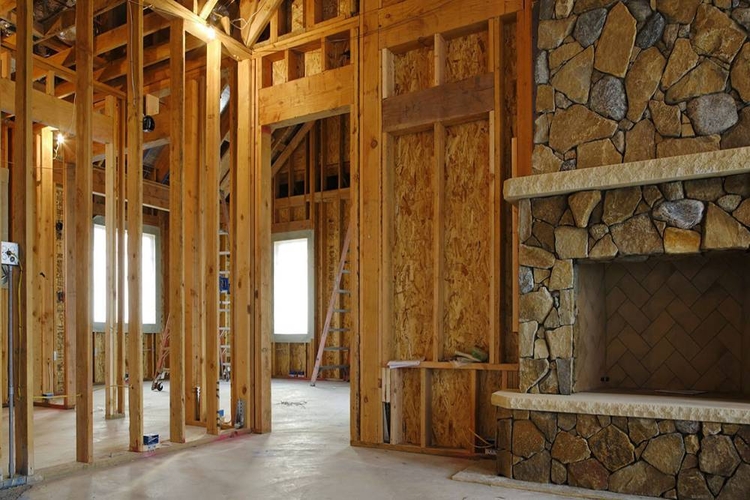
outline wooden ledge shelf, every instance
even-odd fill
[[[740,148],[649,160],[567,171],[525,176],[507,180],[504,185],[504,196],[507,201],[512,202],[527,199],[553,196],[588,190],[604,190],[676,181],[742,174],[750,172],[750,147]]]
[[[685,420],[750,425],[750,398],[740,399],[722,395],[681,395],[646,392],[619,393],[589,392],[565,395],[530,394],[506,391],[497,391],[492,396],[492,405],[513,410],[524,410],[644,418],[675,420]]]
[[[510,371],[514,372],[519,370],[519,364],[502,364],[480,363],[463,363],[447,361],[421,361],[419,365],[400,367],[390,367],[386,365],[385,368],[397,370],[400,369],[429,369],[448,370],[452,369],[465,370],[488,371]]]

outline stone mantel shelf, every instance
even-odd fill
[[[504,196],[507,201],[514,202],[525,199],[546,197],[590,190],[605,190],[675,181],[734,175],[750,172],[750,147],[740,148],[620,164],[513,178],[506,181],[504,185]]]
[[[735,400],[695,396],[641,394],[623,393],[586,392],[567,395],[534,394],[504,391],[494,392],[491,399],[493,405],[507,409],[584,414],[675,420],[686,420],[750,425],[750,402]]]

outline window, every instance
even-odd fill
[[[142,287],[141,298],[143,329],[144,333],[156,333],[160,331],[161,301],[161,276],[159,231],[157,227],[143,225],[141,258],[142,262]],[[94,330],[103,332],[106,320],[106,231],[101,216],[94,219],[93,250],[93,267],[94,283],[93,290]],[[126,325],[128,321],[128,289],[126,285],[124,303],[124,318]],[[128,271],[126,258],[125,263],[125,276]],[[126,249],[128,235],[126,231]]]
[[[274,235],[273,242],[273,294],[274,314],[273,318],[275,342],[308,342],[313,338],[314,320],[314,251],[312,231],[299,231]]]

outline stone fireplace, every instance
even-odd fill
[[[563,394],[605,388],[688,390],[750,394],[750,375],[743,372],[743,354],[750,351],[747,281],[747,250],[750,244],[750,175],[745,174],[612,189],[582,190],[573,193],[522,200],[519,204],[519,335],[521,392]]]
[[[750,498],[750,226],[750,168],[747,148],[611,166],[538,175],[507,181],[504,196],[518,206],[519,335],[520,393],[500,392],[492,396],[498,410],[498,473],[510,478],[669,498]]]

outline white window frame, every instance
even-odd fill
[[[156,290],[155,294],[156,300],[155,309],[156,307],[156,323],[142,323],[142,329],[143,333],[148,334],[161,333],[163,329],[163,298],[162,294],[163,286],[161,236],[161,230],[156,226],[144,224],[141,231],[145,234],[150,234],[155,236],[155,248],[156,256],[155,260]],[[102,216],[94,216],[92,224],[92,231],[94,226],[105,226],[105,218]],[[93,322],[93,330],[96,332],[105,332],[106,328],[105,323],[99,322]],[[94,287],[92,283],[92,317],[93,315],[93,293]],[[126,333],[128,330],[128,323],[125,323],[124,328]]]
[[[282,334],[275,334],[275,324],[272,331],[273,341],[280,343],[310,343],[314,337],[315,305],[315,257],[314,234],[314,230],[303,230],[279,233],[272,234],[272,255],[275,255],[275,242],[306,238],[308,250],[308,263],[307,268],[308,276],[307,283],[308,291],[307,295],[308,299],[308,332],[302,335]],[[276,263],[274,258],[272,268],[272,277],[271,284],[273,301],[275,301],[275,292],[274,288],[275,276],[275,267]],[[273,313],[275,316],[275,307]]]

